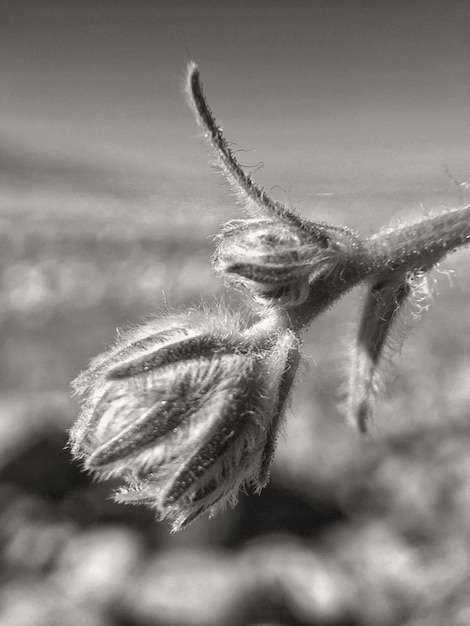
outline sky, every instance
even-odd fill
[[[44,200],[80,209],[94,201],[125,203],[148,210],[153,203],[160,212],[196,201],[203,204],[221,198],[208,165],[207,151],[181,91],[189,59],[198,63],[207,98],[227,137],[250,152],[244,153],[245,165],[264,164],[255,176],[266,186],[301,204],[318,194],[372,192],[449,184],[442,172],[448,166],[458,178],[470,178],[470,3],[466,0],[282,0],[240,0],[231,3],[218,0],[0,0],[0,162],[4,189],[0,211],[22,203],[40,210]]]

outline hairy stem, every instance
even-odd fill
[[[448,212],[413,225],[371,238],[365,242],[367,252],[371,260],[371,272],[376,273],[394,272],[398,270],[415,269],[429,269],[441,260],[450,252],[461,246],[470,244],[470,204],[460,209]]]

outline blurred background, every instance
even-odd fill
[[[228,139],[244,149],[240,160],[274,196],[312,219],[346,223],[363,234],[468,202],[465,191],[444,174],[447,167],[459,181],[470,180],[470,6],[467,0],[396,2],[321,0],[190,1],[136,0],[0,0],[0,387],[0,626],[248,626],[253,625],[422,626],[470,624],[470,346],[468,249],[450,256],[434,274],[434,300],[419,327],[410,313],[411,338],[385,375],[387,394],[377,406],[370,436],[363,440],[345,424],[340,408],[341,386],[347,378],[349,348],[360,315],[361,290],[356,290],[314,324],[305,343],[306,363],[294,394],[285,435],[279,443],[270,483],[261,496],[242,494],[238,507],[173,535],[145,509],[114,504],[110,497],[116,484],[94,484],[69,457],[66,434],[79,410],[68,386],[90,359],[113,342],[117,330],[163,309],[219,296],[224,286],[210,273],[211,236],[223,221],[237,215],[237,207],[209,166],[209,154],[181,92],[186,66],[191,58],[199,64],[208,100]]]

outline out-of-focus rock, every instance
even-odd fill
[[[113,622],[104,615],[85,604],[77,604],[48,581],[40,582],[26,578],[3,587],[0,593],[0,626],[113,626]]]
[[[143,555],[143,548],[138,536],[134,533],[121,527],[107,526],[74,535],[65,546],[58,559],[54,576],[55,586],[74,602],[108,609],[121,599],[139,572]]]
[[[247,592],[247,583],[240,575],[240,570],[237,559],[228,554],[206,550],[189,549],[163,552],[155,556],[138,578],[134,578],[129,585],[126,602],[129,611],[136,623],[144,625],[164,624],[170,626],[239,626],[246,623],[243,614],[245,606],[244,597]]]

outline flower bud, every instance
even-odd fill
[[[206,512],[214,513],[227,503],[236,504],[238,489],[247,483],[260,490],[267,481],[279,425],[299,360],[298,340],[274,312],[267,321],[243,329],[241,317],[229,316],[220,310],[208,310],[201,312],[192,312],[174,319],[151,321],[123,336],[116,347],[93,362],[88,370],[77,379],[76,389],[86,397],[82,412],[71,432],[71,448],[75,456],[84,458],[85,467],[100,478],[123,477],[127,483],[116,496],[119,501],[146,504],[156,509],[161,519],[168,516],[176,530]]]
[[[329,258],[325,251],[325,242],[284,221],[269,219],[254,219],[250,220],[233,220],[226,225],[218,237],[216,253],[213,262],[216,271],[228,274],[233,281],[243,284],[256,293],[257,297],[264,302],[274,301],[289,306],[297,306],[306,300],[309,294],[309,277],[318,275],[326,269]]]

